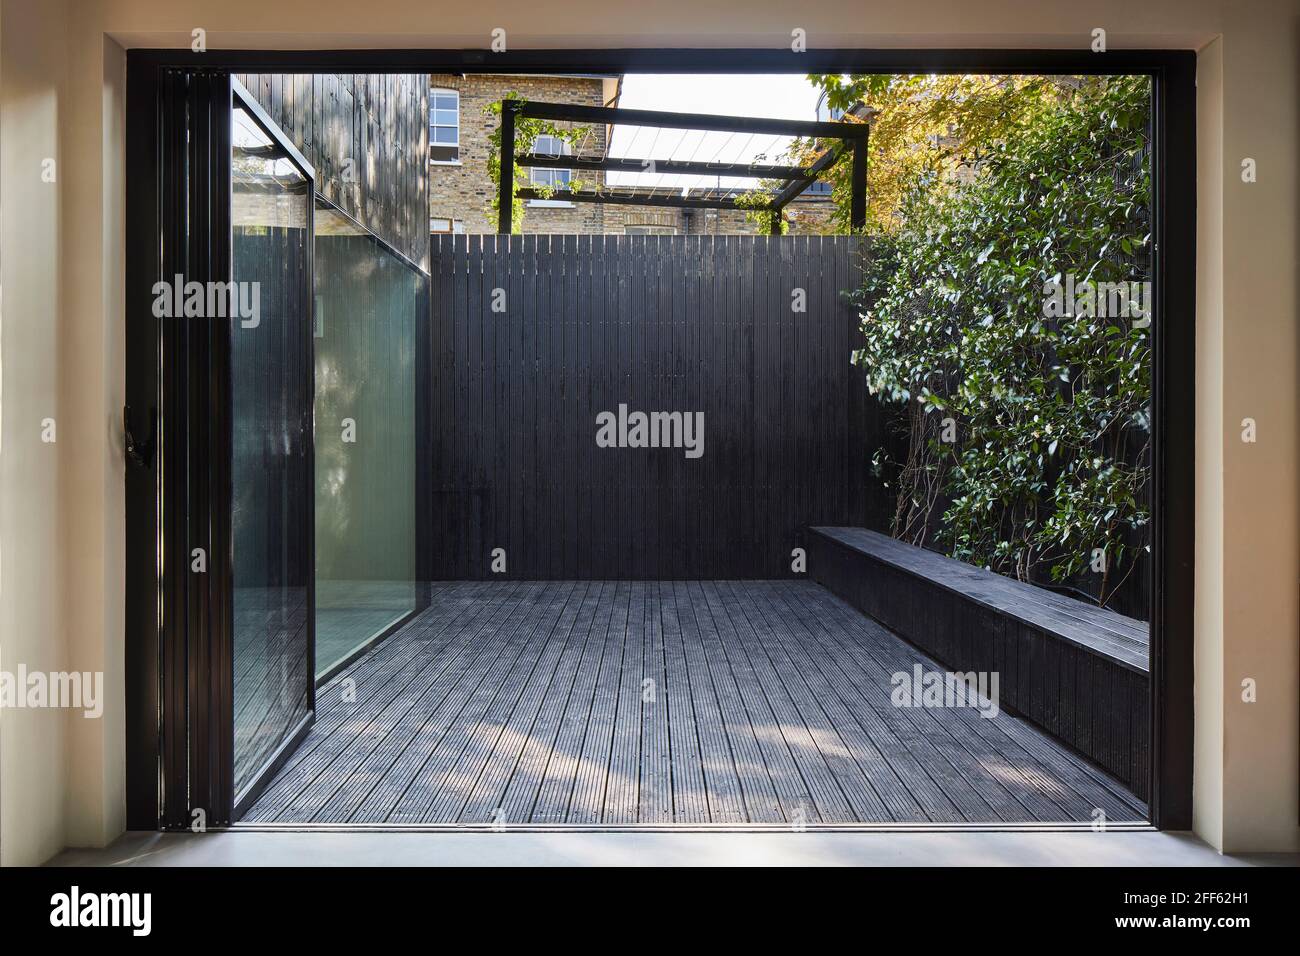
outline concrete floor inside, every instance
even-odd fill
[[[1221,855],[1192,834],[1153,832],[1095,832],[765,833],[638,833],[346,832],[268,832],[230,831],[205,834],[130,832],[105,850],[67,850],[50,862],[55,866],[409,866],[438,865],[461,866],[839,865],[852,866],[1166,866],[1170,867],[1295,866],[1300,860],[1297,854]]]

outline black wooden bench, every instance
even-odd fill
[[[1023,716],[1118,777],[1141,799],[1147,800],[1150,720],[1149,633],[1147,624],[1047,590],[1029,585],[859,527],[816,527],[809,536],[809,573],[817,582],[954,671],[998,672],[1001,706]]]

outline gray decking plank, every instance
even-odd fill
[[[734,823],[747,821],[740,781],[702,639],[700,610],[707,616],[707,609],[697,608],[703,601],[688,582],[674,582],[673,591],[682,638],[692,701],[699,735],[705,785],[711,821],[717,823]]]
[[[569,823],[597,823],[601,820],[609,777],[615,719],[626,641],[629,595],[627,582],[619,582],[614,588],[608,616],[598,615],[605,628],[605,647],[596,683],[566,819]]]
[[[446,755],[447,739],[469,708],[481,701],[498,687],[525,648],[524,635],[527,620],[545,594],[545,589],[539,585],[523,584],[512,595],[511,600],[496,602],[490,626],[481,642],[484,650],[469,662],[435,711],[429,715],[416,734],[404,747],[393,769],[355,812],[354,819],[378,819],[388,822],[406,823],[419,822],[420,814],[433,796],[433,777]]]
[[[504,814],[504,794],[524,755],[540,748],[532,736],[546,700],[560,686],[567,692],[562,664],[573,659],[573,630],[587,587],[579,583],[566,594],[564,605],[558,617],[549,627],[549,635],[545,651],[485,762],[480,776],[470,791],[458,817],[461,822],[474,823],[490,822],[505,825],[511,822]],[[512,822],[527,822],[522,817]]]
[[[600,584],[585,584],[582,599],[550,692],[546,695],[526,747],[500,801],[505,822],[530,822],[549,763],[556,751],[557,737],[574,691],[575,683],[592,642],[592,623],[598,601]]]
[[[377,788],[408,778],[398,761],[432,714],[438,714],[445,699],[464,680],[466,672],[495,646],[491,635],[500,615],[504,618],[514,603],[505,595],[484,603],[486,613],[476,616],[456,635],[457,639],[430,660],[443,663],[442,672],[430,671],[428,679],[403,684],[391,703],[380,710],[373,706],[368,712],[368,722],[356,736],[290,805],[295,816],[326,822],[342,821],[365,805]],[[395,721],[385,718],[391,706],[406,703],[405,714]],[[479,666],[485,672],[492,666],[490,657]],[[356,773],[355,782],[346,779]]]
[[[827,822],[884,821],[891,818],[888,810],[860,768],[848,755],[848,749],[796,672],[784,674],[766,650],[765,641],[774,640],[771,623],[761,615],[745,612],[747,627],[740,630],[738,646],[747,653],[790,742],[802,758],[800,765]]]
[[[671,756],[669,746],[669,701],[667,693],[667,668],[660,611],[660,582],[646,582],[645,618],[644,623],[646,642],[644,669],[646,679],[653,682],[642,699],[641,752],[638,818],[639,823],[669,823],[673,821],[672,777]]]
[[[275,819],[287,822],[296,817],[293,808],[301,796],[356,739],[372,736],[371,721],[433,660],[453,642],[469,640],[477,623],[486,620],[489,605],[480,600],[466,603],[449,603],[428,616],[433,620],[449,624],[444,631],[433,635],[420,624],[407,638],[388,653],[376,653],[375,660],[359,668],[362,678],[355,686],[356,701],[344,701],[348,673],[340,674],[318,697],[319,718],[299,749],[257,801],[246,818],[254,820]]]
[[[443,680],[442,692],[408,722],[399,733],[392,735],[385,749],[391,763],[361,800],[349,800],[351,822],[388,822],[394,808],[416,779],[457,713],[463,708],[473,691],[502,657],[525,612],[527,591],[522,585],[508,591],[501,589],[499,598],[484,601],[490,613],[469,631],[470,647],[466,654],[458,656],[455,668],[448,671]]]
[[[612,606],[613,582],[602,582],[593,586],[595,599],[589,631],[589,638],[583,652],[551,755],[544,772],[530,820],[536,823],[559,823],[565,821],[579,768],[584,738],[592,706],[608,633],[608,621]]]
[[[501,727],[516,703],[520,693],[546,651],[552,619],[560,612],[565,593],[548,585],[543,589],[511,639],[520,646],[513,658],[507,653],[508,664],[496,666],[475,691],[468,704],[457,716],[423,770],[419,784],[407,793],[396,817],[423,822],[454,823],[468,790],[481,772],[483,759],[499,735]]]
[[[865,755],[868,747],[875,748],[904,786],[908,796],[932,822],[962,820],[964,816],[927,769],[923,761],[927,753],[915,754],[912,749],[895,731],[893,725],[882,717],[876,702],[863,695],[858,680],[852,679],[824,655],[812,653],[808,648],[816,647],[817,641],[807,633],[809,629],[796,615],[796,623],[786,633],[787,650],[800,651],[816,675],[811,679],[820,681],[828,696],[827,706],[836,707],[833,696],[857,725],[865,741],[861,746]],[[897,802],[903,819],[910,819],[912,811],[901,798],[886,798],[892,807]],[[746,591],[747,600],[754,600],[753,593]],[[937,752],[930,751],[935,759],[939,759]],[[882,782],[882,789],[890,789]]]
[[[795,637],[797,623],[761,593],[750,592],[750,602],[755,612],[770,615],[767,637],[775,641],[766,647],[778,671],[796,676],[804,683],[806,691],[823,712],[825,723],[839,738],[846,751],[858,765],[886,808],[884,820],[923,821],[930,818],[904,780],[889,762],[822,672],[819,663]],[[718,600],[739,616],[747,614],[730,587],[732,582],[718,583]],[[936,804],[943,805],[950,814],[957,813],[951,803],[937,794]],[[878,720],[875,727],[878,737],[892,736]],[[920,775],[922,787],[930,781],[915,764],[912,771]]]
[[[785,737],[781,732],[780,725],[763,691],[747,656],[739,646],[729,647],[723,644],[721,649],[734,678],[780,804],[781,813],[789,823],[822,821],[816,802]]]
[[[632,582],[629,586],[629,609],[624,622],[625,642],[615,718],[608,779],[601,822],[612,824],[636,824],[638,817],[640,774],[640,749],[643,709],[643,682],[646,660],[646,588],[644,582]]]
[[[318,822],[342,822],[348,820],[377,786],[389,776],[400,754],[464,676],[468,666],[491,644],[490,640],[475,643],[474,636],[488,632],[490,616],[478,630],[466,629],[459,640],[443,650],[420,675],[418,679],[408,684],[387,708],[374,717],[363,735],[359,735],[313,783],[311,790],[317,791],[317,802],[309,811],[309,818]],[[295,800],[295,805],[306,807],[306,791]],[[333,793],[324,792],[329,781],[336,783]]]
[[[558,639],[568,609],[572,606],[576,585],[568,582],[552,589],[544,611],[530,621],[529,652],[521,657],[485,713],[474,725],[461,754],[438,788],[438,794],[424,818],[438,822],[464,821],[478,823],[496,822],[491,813],[498,808],[497,800],[517,761],[520,748],[540,706],[541,697],[549,686],[564,648],[564,639]],[[478,790],[480,800],[468,815],[470,802]]]
[[[723,714],[724,727],[731,744],[734,761],[743,793],[746,811],[750,822],[773,823],[786,822],[777,791],[767,767],[762,750],[723,646],[736,640],[736,624],[723,607],[714,608],[710,602],[713,626],[704,630],[704,653]]]
[[[910,669],[911,663],[895,662],[891,667],[875,660],[869,667],[862,661],[850,662],[839,649],[836,624],[822,619],[817,609],[805,607],[797,613],[798,619],[807,622],[806,634],[820,649],[827,652],[827,660],[843,670],[868,706],[874,709],[894,734],[925,768],[928,776],[935,781],[968,822],[1012,822],[1033,820],[1033,815],[1007,793],[987,769],[956,743],[945,730],[943,718],[925,709],[900,708],[893,706],[888,688],[893,671]],[[815,585],[809,585],[819,600],[832,596]],[[904,654],[916,653],[899,641]]]
[[[709,822],[709,807],[703,771],[699,734],[692,695],[681,626],[672,582],[660,582],[660,611],[666,659],[666,695],[669,705],[669,738],[671,754],[673,804],[675,821],[691,823]]]
[[[440,642],[444,645],[454,639],[458,629],[456,622],[463,616],[473,617],[483,612],[483,604],[470,597],[475,588],[458,588],[464,595],[463,602],[449,601],[435,604],[421,613],[413,622],[346,670],[336,675],[325,685],[317,689],[317,718],[308,737],[287,761],[279,779],[286,780],[286,772],[302,766],[311,756],[350,715],[368,710],[375,696],[388,687],[393,676],[424,650]],[[353,701],[344,702],[345,691],[350,691]],[[259,800],[259,804],[268,798],[273,786]]]

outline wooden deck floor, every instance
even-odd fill
[[[935,663],[813,582],[472,582],[435,585],[432,607],[319,691],[317,725],[245,817],[246,822],[553,824],[996,822],[1092,822],[1098,809],[1112,822],[1144,820],[1144,805],[1112,779],[1009,713],[986,719],[974,708],[899,708],[891,705],[891,675]]]

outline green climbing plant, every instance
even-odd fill
[[[1151,275],[1149,82],[1141,77],[1083,79],[1067,96],[1040,97],[1015,126],[1015,135],[984,140],[968,175],[955,178],[943,164],[920,163],[898,193],[884,229],[877,218],[861,287],[853,295],[862,315],[863,346],[854,354],[874,395],[905,410],[899,453],[877,452],[877,471],[897,490],[892,532],[915,543],[935,542],[957,558],[1023,579],[1067,583],[1096,572],[1087,588],[1102,605],[1110,599],[1147,545],[1150,423],[1150,296],[1140,290]]]
[[[523,104],[525,99],[512,90],[502,100],[485,105],[484,112],[498,120],[489,138],[488,171],[494,187],[486,214],[490,222],[497,222],[500,208],[500,187],[502,168],[500,119],[505,101]],[[539,137],[552,136],[571,145],[577,145],[583,134],[582,128],[563,127],[552,121],[516,115],[514,133],[516,154],[532,152]],[[526,180],[516,163],[513,169],[512,219],[512,233],[521,233],[526,206],[517,193]],[[583,192],[587,186],[583,181],[575,178],[570,181],[564,191],[554,186],[538,186],[528,182],[544,198],[550,198],[558,192]]]

